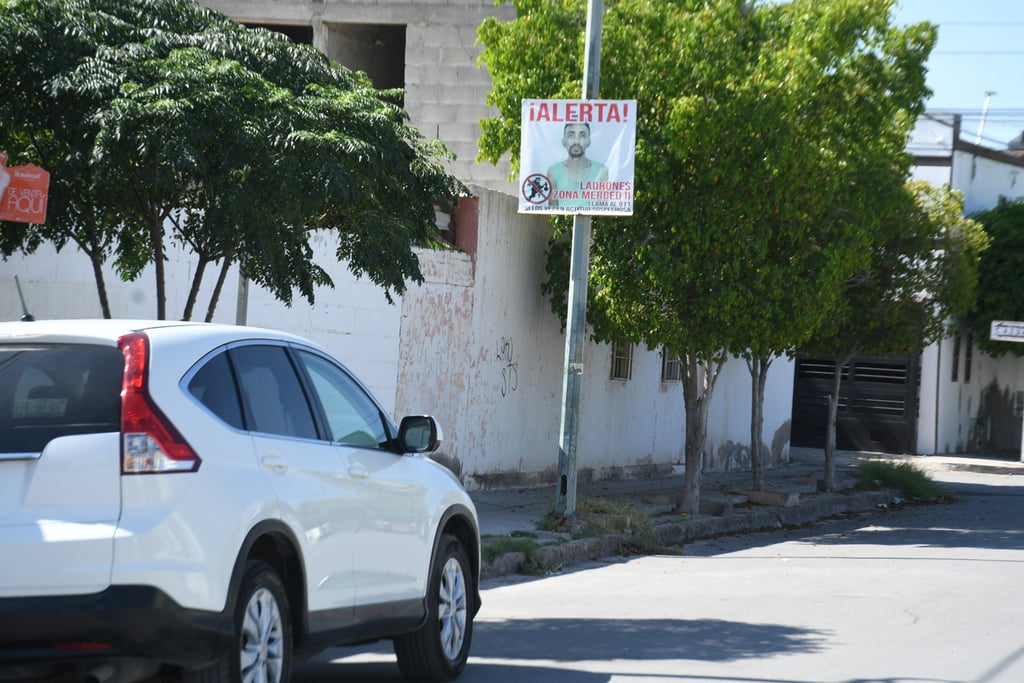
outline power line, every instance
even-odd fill
[[[994,56],[1017,55],[1024,55],[1024,51],[1020,50],[936,50],[929,54],[934,55],[970,56]]]
[[[996,21],[943,21],[935,22],[933,21],[932,23],[942,26],[990,26],[1005,27],[1024,26],[1024,21],[1010,21],[1006,22]]]

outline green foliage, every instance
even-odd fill
[[[837,315],[826,321],[808,344],[809,348],[841,357],[864,353],[900,353],[917,352],[945,335],[947,321],[952,317],[966,316],[973,307],[977,288],[979,258],[988,247],[990,241],[980,223],[963,216],[963,196],[947,187],[935,187],[923,182],[912,182],[905,185],[889,205],[881,223],[876,244],[872,247],[870,264],[847,281]]]
[[[967,315],[973,304],[976,291],[979,255],[988,247],[988,238],[980,224],[963,216],[963,196],[947,187],[934,187],[924,182],[912,182],[902,186],[884,206],[875,243],[870,249],[870,263],[847,281],[834,315],[824,321],[815,334],[805,345],[808,350],[829,355],[836,359],[833,389],[828,408],[825,451],[825,481],[828,488],[833,481],[837,411],[837,394],[842,368],[857,354],[915,353],[942,337],[951,318]]]
[[[945,495],[945,491],[924,472],[909,462],[895,462],[883,460],[870,460],[859,465],[857,469],[857,485],[861,488],[869,489],[890,488],[899,490],[905,498],[927,501],[936,501]]]
[[[980,348],[994,355],[1001,355],[1008,352],[1017,356],[1024,355],[1024,344],[1014,342],[994,341],[990,340],[991,324],[993,320],[1024,321],[1024,299],[1020,296],[1024,288],[1024,199],[1008,200],[1003,199],[994,207],[973,217],[982,224],[992,241],[992,248],[980,256],[978,294],[974,317],[975,339]]]
[[[605,3],[601,63],[601,97],[638,100],[634,216],[594,221],[587,318],[596,339],[621,336],[678,353],[685,365],[687,496],[699,492],[688,477],[697,476],[706,409],[719,363],[729,353],[764,359],[798,349],[839,307],[846,282],[867,266],[871,251],[908,175],[911,161],[904,149],[927,93],[924,64],[937,36],[934,26],[922,24],[901,28],[892,25],[892,0],[794,0],[784,3],[752,3],[741,0],[609,0]],[[515,169],[519,152],[519,102],[524,98],[578,97],[581,90],[584,31],[584,0],[512,0],[519,18],[511,22],[486,21],[478,34],[494,86],[488,100],[500,113],[482,122],[481,159],[495,160],[508,153]],[[568,277],[567,220],[561,219],[548,252],[546,292],[556,313],[564,316]]]
[[[185,316],[189,316],[206,265],[240,263],[244,274],[290,304],[296,291],[312,304],[316,287],[332,284],[326,268],[312,261],[311,236],[318,231],[336,242],[336,256],[383,288],[386,296],[404,291],[406,280],[422,281],[413,246],[435,245],[434,203],[448,206],[465,188],[443,170],[450,153],[408,126],[395,91],[376,91],[365,74],[350,72],[313,49],[266,30],[247,29],[218,14],[182,0],[7,0],[0,18],[0,79],[6,94],[0,106],[0,145],[16,160],[32,161],[48,169],[56,181],[51,187],[48,225],[31,227],[1,244],[4,256],[51,239],[59,247],[70,240],[101,262],[112,256],[118,274],[134,280],[149,265],[155,266],[159,304],[163,306],[163,246],[168,237],[196,253],[196,278]]]
[[[533,538],[522,536],[509,536],[483,539],[481,555],[483,561],[489,563],[503,555],[511,553],[520,553],[524,554],[524,560],[519,567],[519,572],[523,574],[538,575],[543,573],[542,563],[538,555],[539,543]]]

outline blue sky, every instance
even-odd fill
[[[938,41],[928,62],[928,84],[934,93],[926,105],[929,110],[958,113],[963,115],[961,138],[974,143],[980,128],[983,136],[981,144],[996,149],[1004,149],[1009,141],[1024,132],[1024,0],[897,0],[895,23],[900,25],[928,21],[938,26]],[[988,90],[992,92],[983,128],[982,117]]]

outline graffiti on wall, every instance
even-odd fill
[[[518,386],[518,362],[514,360],[513,341],[511,337],[502,337],[497,345],[497,352],[496,357],[501,365],[501,393],[503,397],[508,395],[516,390]]]

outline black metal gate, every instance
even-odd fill
[[[838,449],[898,453],[915,452],[920,354],[895,356],[858,356],[842,370],[837,418],[836,445]],[[798,355],[795,365],[791,438],[792,446],[824,448],[829,394],[832,386],[835,361],[829,357]]]

